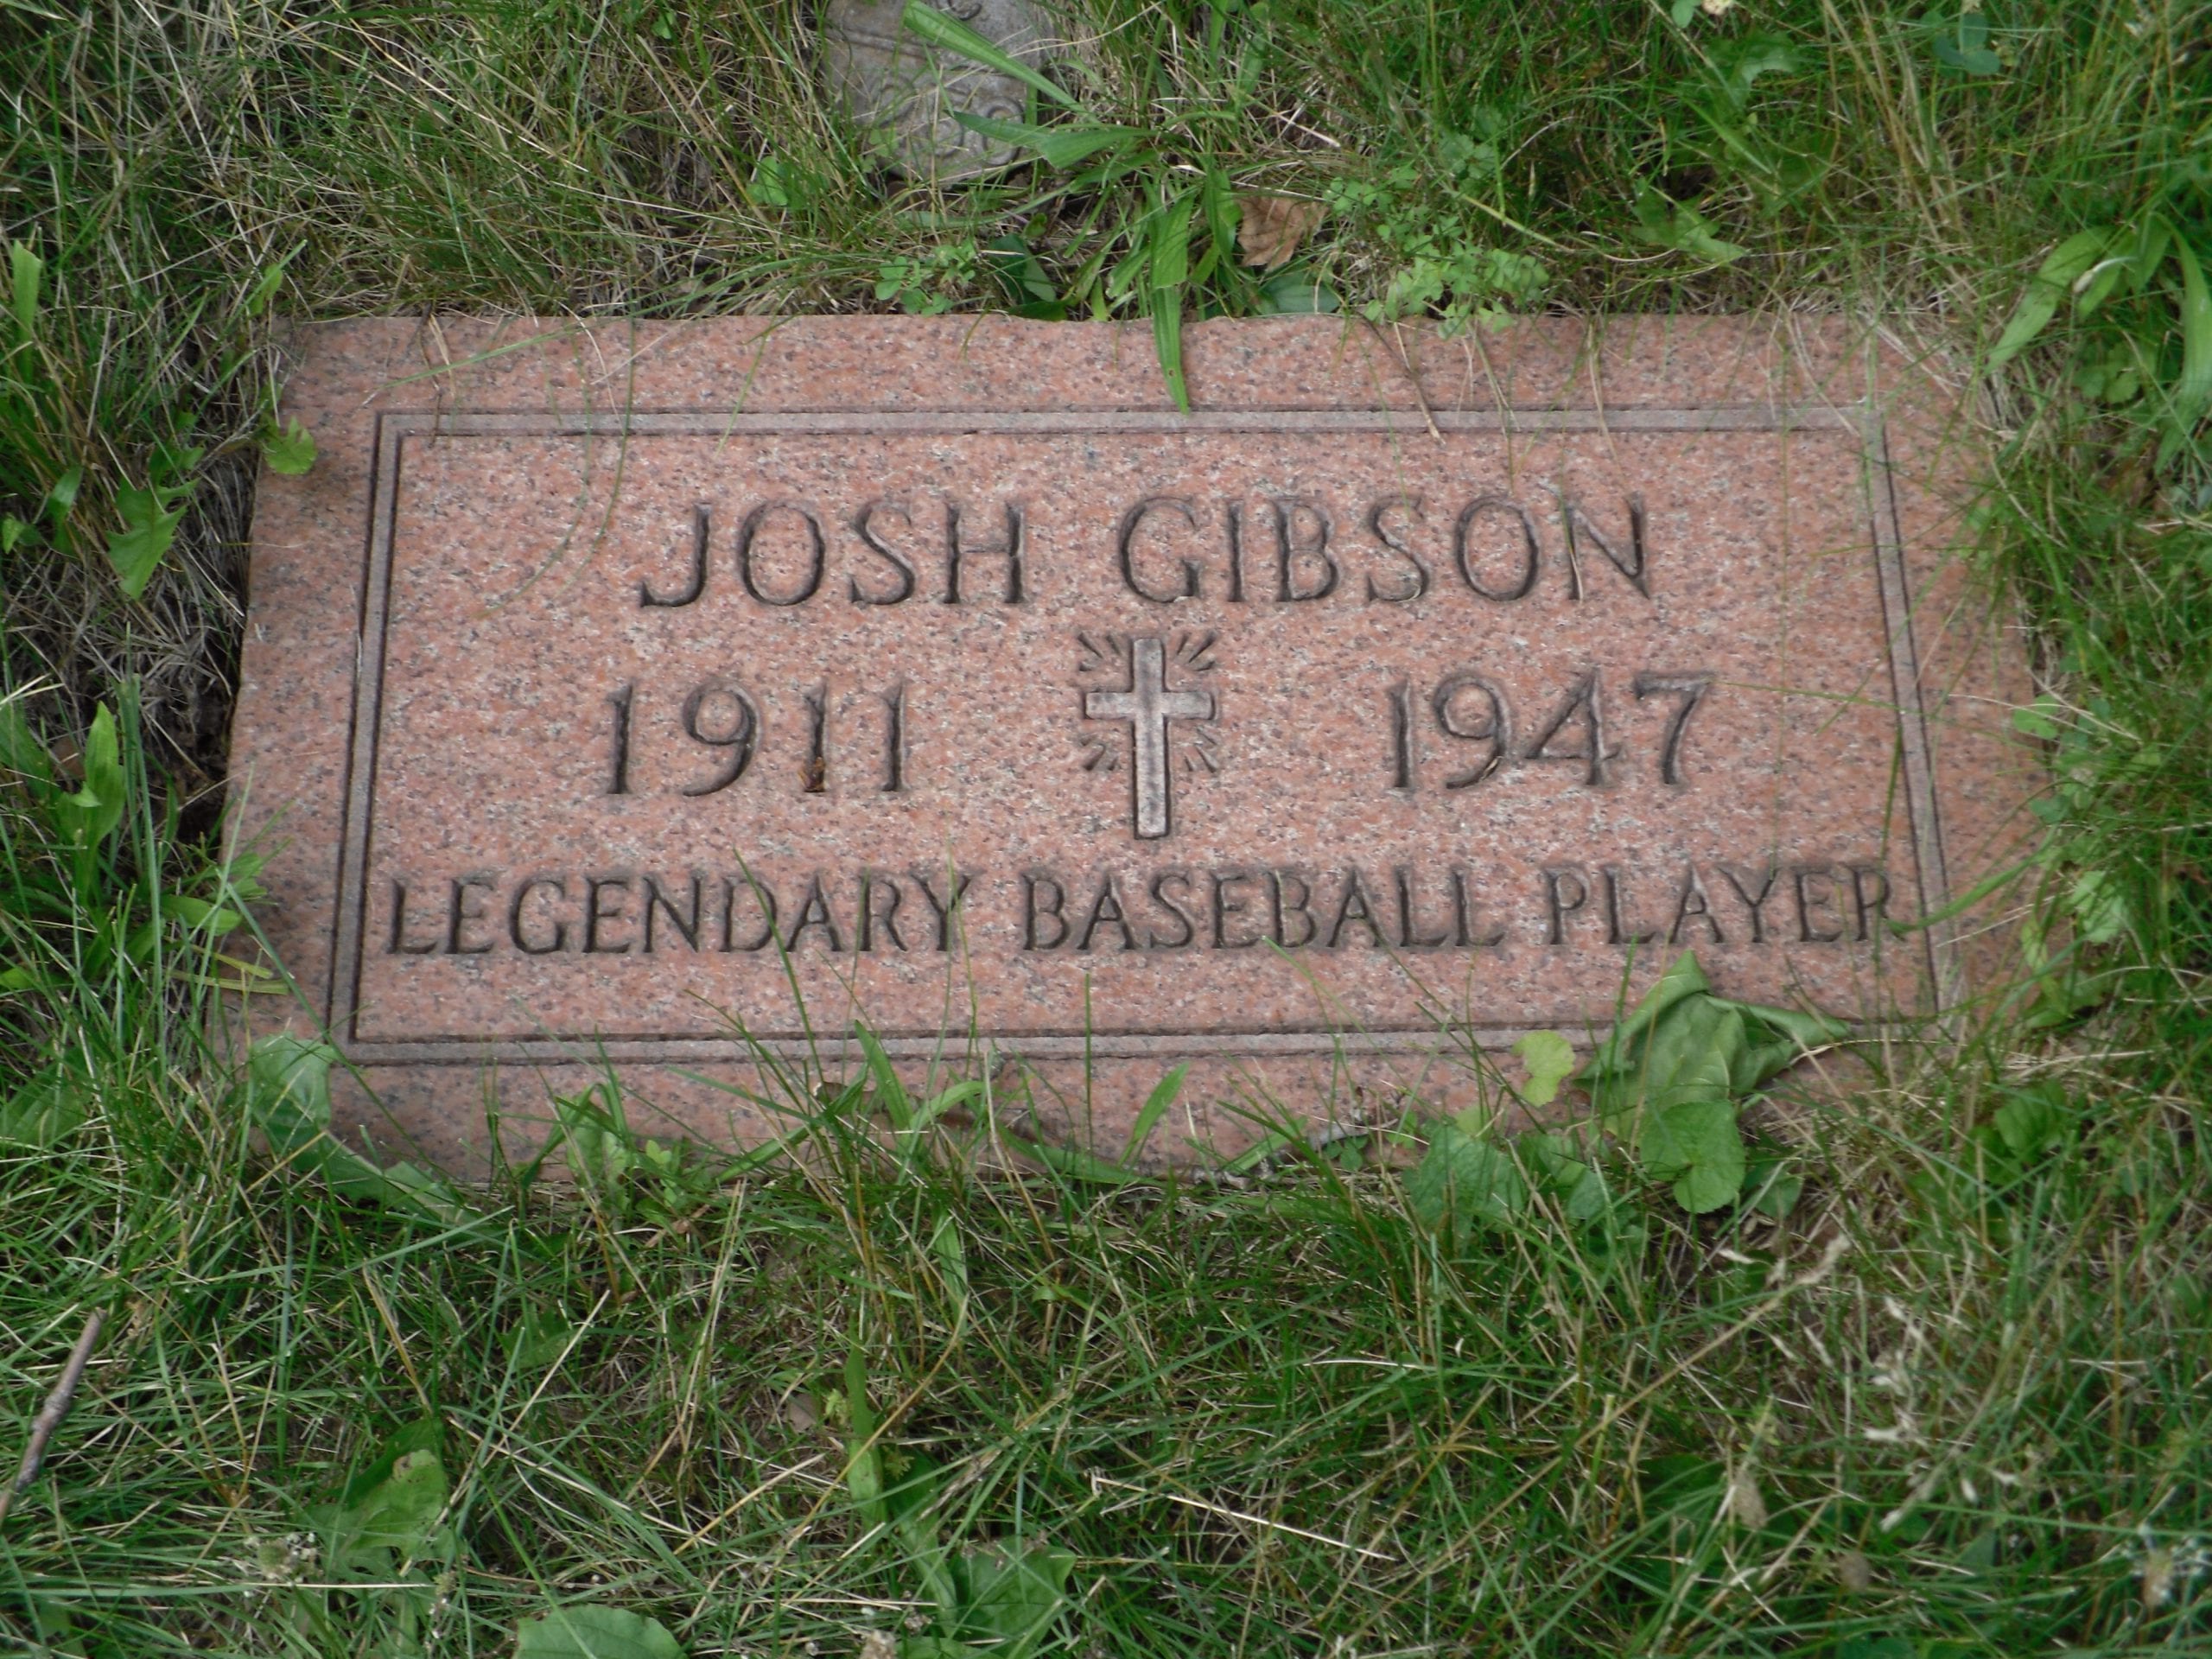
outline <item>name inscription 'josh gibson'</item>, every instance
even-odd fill
[[[1451,505],[1403,493],[1382,496],[1346,520],[1315,498],[1282,495],[1207,502],[1175,493],[1146,496],[1124,511],[1113,531],[1113,558],[1122,586],[1140,599],[1159,605],[1217,596],[1227,603],[1413,602],[1436,590],[1465,592],[1492,604],[1516,604],[1536,594],[1546,566],[1556,566],[1571,601],[1586,598],[1585,572],[1600,560],[1636,591],[1649,596],[1646,510],[1640,494],[1627,498],[1624,522],[1605,530],[1571,497],[1555,493],[1549,537],[1538,512],[1519,499],[1491,492]],[[1027,513],[1020,502],[1000,503],[996,534],[979,540],[976,518],[948,499],[933,516],[918,502],[880,497],[841,511],[817,503],[772,499],[751,505],[728,536],[733,574],[752,601],[779,609],[833,601],[838,586],[829,580],[832,539],[849,556],[842,597],[855,607],[991,602],[977,565],[997,568],[997,601],[1013,607],[1033,602]],[[693,510],[684,576],[666,592],[645,579],[637,587],[641,608],[688,608],[707,595],[716,568],[715,515],[705,505]],[[796,551],[797,573],[769,569]],[[1417,535],[1437,543],[1425,552],[1414,544]]]
[[[491,872],[389,882],[383,953],[398,957],[950,952],[964,923],[996,919],[1026,952],[1491,949],[1516,938],[1552,948],[1685,944],[1840,946],[1878,938],[1893,887],[1879,860],[1788,863],[1768,859],[1742,863],[1685,861],[1668,874],[1634,877],[1605,861],[1547,864],[1522,880],[1521,901],[1485,915],[1466,868],[1202,868],[1173,866],[1071,874],[1041,868],[1007,874],[871,868],[785,877],[623,870]],[[1119,516],[1110,552],[1122,587],[1153,605],[1211,597],[1230,603],[1411,602],[1440,586],[1501,607],[1527,600],[1556,564],[1570,601],[1582,601],[1593,559],[1648,601],[1651,580],[1643,501],[1630,497],[1624,526],[1610,535],[1565,495],[1554,497],[1551,538],[1525,503],[1485,493],[1434,514],[1422,496],[1378,499],[1346,524],[1306,497],[1205,503],[1177,494],[1145,497]],[[1700,671],[1587,668],[1563,686],[1538,687],[1472,662],[1398,680],[1374,710],[1374,788],[1403,793],[1472,790],[1510,766],[1564,762],[1577,785],[1599,789],[1630,779],[1679,788],[1689,779],[1693,719],[1713,695],[1716,676]],[[737,585],[758,604],[784,608],[828,600],[832,524],[860,550],[843,586],[852,605],[1032,603],[1037,582],[1022,505],[1002,503],[995,536],[980,543],[957,503],[945,502],[933,547],[916,534],[927,515],[917,504],[880,498],[842,513],[791,500],[751,505],[728,538]],[[775,766],[755,768],[770,745],[761,698],[736,675],[682,689],[622,685],[608,692],[605,796],[631,794],[634,718],[640,697],[664,699],[700,763],[669,788],[690,798],[716,795],[764,771],[812,795],[829,791],[833,766],[855,794],[902,794],[912,786],[907,742],[914,693],[903,683],[874,690],[874,741],[833,745],[827,684],[798,689],[806,717]],[[1172,834],[1171,775],[1179,728],[1186,769],[1217,767],[1211,731],[1224,711],[1202,678],[1214,668],[1220,633],[1179,630],[1155,634],[1077,633],[1078,744],[1085,769],[1118,766],[1121,750],[1105,734],[1128,733],[1133,839],[1150,842]],[[639,606],[669,610],[698,604],[715,581],[715,519],[703,506],[693,513],[688,570],[674,589],[639,583]],[[1665,710],[1653,750],[1640,756],[1611,735],[1610,712],[1622,696]],[[1433,562],[1410,539],[1420,525],[1441,537],[1446,556]],[[1355,569],[1355,546],[1380,562]]]

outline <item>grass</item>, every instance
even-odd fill
[[[692,1655],[839,1653],[982,1604],[980,1551],[1035,1563],[1045,1650],[1102,1654],[1798,1652],[1849,1656],[2203,1651],[2212,1622],[2212,1259],[2203,1110],[2212,837],[2212,505],[2183,245],[2212,264],[2212,9],[2177,0],[1993,0],[1985,12],[1842,0],[1694,11],[1592,1],[1090,6],[1071,118],[1139,136],[963,194],[885,181],[816,91],[797,5],[120,6],[0,0],[0,238],[14,247],[0,389],[7,709],[0,836],[0,1456],[12,1457],[92,1308],[111,1324],[42,1471],[0,1524],[0,1648],[51,1654],[506,1655],[522,1620],[575,1603],[653,1617]],[[1751,1207],[1693,1219],[1622,1169],[1623,1203],[1595,1230],[1544,1204],[1457,1239],[1421,1225],[1395,1169],[1302,1158],[1249,1186],[976,1175],[952,1119],[896,1157],[852,1127],[877,1098],[797,1079],[816,1154],[736,1179],[574,1119],[582,1185],[402,1190],[296,1141],[288,1165],[248,1133],[291,1096],[213,1064],[200,1038],[238,884],[212,842],[251,464],[275,432],[280,315],[1055,307],[1075,315],[1266,310],[1302,289],[1383,316],[1537,308],[1852,308],[1983,378],[1998,462],[1980,518],[1988,581],[2032,621],[2055,770],[2044,859],[2019,891],[2045,955],[2005,1020],[1772,1127],[1804,1189],[1784,1218]],[[1996,351],[2051,251],[2093,229],[2144,239],[2166,226],[2159,264],[2088,309],[2069,287],[2024,350]],[[1223,204],[1257,188],[1325,205],[1284,285],[1237,264]],[[82,857],[55,803],[94,768],[99,704],[116,714],[124,811]],[[121,576],[167,535],[138,599]]]

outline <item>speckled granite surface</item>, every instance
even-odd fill
[[[1686,946],[1727,993],[1890,1020],[1968,995],[1999,966],[1985,918],[1899,932],[2009,855],[2037,762],[2005,735],[2022,683],[2018,644],[1945,554],[1972,453],[1940,387],[1844,325],[1760,319],[1535,322],[1477,340],[1385,339],[1328,318],[1203,324],[1188,339],[1194,415],[1166,398],[1147,334],[1106,326],[873,317],[601,326],[389,321],[304,329],[284,404],[318,438],[312,473],[261,483],[232,788],[240,832],[270,855],[264,921],[302,1000],[257,999],[251,1028],[328,1027],[361,1070],[343,1103],[349,1127],[467,1169],[486,1155],[488,1105],[519,1147],[540,1133],[547,1096],[619,1065],[649,1127],[744,1141],[770,1121],[733,1088],[760,1091],[762,1053],[791,1063],[865,1019],[914,1072],[982,1068],[1048,1132],[1112,1141],[1166,1066],[1189,1058],[1192,1081],[1158,1152],[1248,1138],[1247,1112],[1381,1105],[1406,1087],[1455,1103],[1476,1095],[1465,1051],[1540,1026],[1586,1033]]]

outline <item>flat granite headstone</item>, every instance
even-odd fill
[[[1545,321],[1455,340],[1308,318],[1200,324],[1185,337],[1193,413],[1174,409],[1142,328],[950,318],[741,319],[660,324],[359,322],[303,329],[284,404],[318,440],[311,473],[261,480],[232,774],[238,833],[268,858],[261,919],[299,995],[252,999],[251,1028],[327,1032],[356,1069],[343,1121],[463,1169],[486,1158],[488,1107],[520,1146],[542,1135],[550,1098],[620,1071],[642,1128],[744,1143],[766,1133],[765,1064],[853,1065],[859,1020],[911,1071],[981,1075],[1043,1131],[1111,1144],[1170,1065],[1192,1069],[1161,1154],[1247,1139],[1254,1109],[1313,1116],[1414,1094],[1447,1107],[1475,1097],[1469,1051],[1550,1027],[1586,1040],[1686,948],[1724,992],[1891,1027],[1955,1005],[1988,973],[1994,934],[1950,900],[2016,852],[2037,761],[2005,734],[2024,690],[2018,641],[1946,555],[1973,453],[1951,397],[1876,340],[1804,319]]]

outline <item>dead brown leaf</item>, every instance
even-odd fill
[[[1295,198],[1248,192],[1238,196],[1240,219],[1237,238],[1243,262],[1268,272],[1287,264],[1320,223],[1325,209],[1320,202]]]

